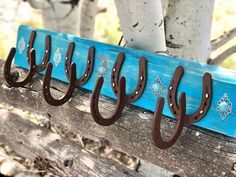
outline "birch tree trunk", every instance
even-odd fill
[[[11,38],[16,38],[16,33],[17,29],[16,22],[16,17],[15,19],[16,14],[17,4],[15,0],[9,0],[7,1],[0,1],[0,27],[1,25],[0,32],[0,58],[6,58],[4,57],[8,54],[7,53],[12,46],[14,46],[15,42],[16,41],[11,40]]]
[[[176,0],[169,0],[169,7],[166,16],[165,20],[166,28],[166,37],[168,50],[171,55],[177,56],[192,60],[195,60],[202,63],[207,63],[208,58],[210,57],[211,49],[210,38],[211,34],[212,16],[213,14],[214,0],[180,0],[182,1]]]
[[[128,0],[130,1],[124,0],[115,0],[115,2],[120,20],[121,28],[128,47],[140,49],[152,52],[166,51],[166,47],[164,29],[164,24],[162,8],[161,0],[150,1],[144,0]]]
[[[165,44],[167,44],[168,50],[171,55],[181,57],[192,60],[195,60],[206,64],[211,52],[211,47],[210,42],[212,18],[214,4],[214,0],[204,1],[206,0],[172,0],[152,1],[147,1],[143,0],[138,2],[134,0],[127,1],[123,0],[115,0],[121,25],[125,40],[128,42],[128,47],[136,48],[153,52],[158,51],[165,51],[166,49]],[[156,23],[162,21],[163,16],[162,11],[166,14],[165,23],[166,31],[165,38],[164,35],[164,23]],[[157,28],[153,28],[153,24],[159,24]]]
[[[95,17],[97,13],[97,0],[90,1],[86,0],[82,0],[77,4],[72,4],[70,0],[65,1],[59,0],[53,0],[49,1],[43,0],[28,0],[28,1],[33,8],[41,9],[42,10],[42,14],[43,22],[45,28],[48,29],[60,32],[77,35],[87,38],[93,38],[94,26],[95,21]]]
[[[86,38],[92,39],[93,37],[94,32],[95,18],[98,12],[96,11],[98,10],[97,5],[98,0],[80,0],[79,11],[79,20],[78,24],[79,28],[80,36]]]

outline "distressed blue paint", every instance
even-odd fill
[[[101,59],[107,58],[106,65],[108,69],[104,84],[101,92],[105,95],[114,98],[116,98],[112,90],[110,80],[113,65],[119,52],[124,52],[126,57],[121,70],[121,75],[125,76],[127,81],[127,93],[129,94],[135,89],[138,77],[139,61],[139,57],[143,56],[147,58],[148,62],[148,75],[147,84],[143,94],[140,99],[133,103],[135,105],[149,110],[154,111],[156,105],[157,97],[153,97],[153,92],[151,86],[157,77],[160,77],[164,88],[160,95],[166,99],[167,94],[167,89],[168,87],[175,69],[178,65],[182,65],[185,69],[185,73],[181,80],[178,90],[178,93],[185,92],[187,96],[187,113],[189,114],[195,112],[200,103],[202,91],[202,77],[205,72],[211,72],[213,79],[213,90],[212,103],[208,113],[203,119],[195,125],[206,128],[232,137],[236,137],[236,111],[234,106],[232,108],[232,112],[228,115],[226,119],[222,119],[216,109],[218,101],[226,92],[233,105],[236,104],[236,99],[235,95],[236,87],[236,72],[219,67],[212,66],[182,59],[147,52],[134,49],[118,47],[76,37],[75,36],[52,32],[25,26],[21,26],[18,31],[17,46],[21,37],[24,37],[25,41],[28,41],[32,29],[36,29],[37,33],[34,45],[36,49],[37,63],[41,63],[44,52],[44,39],[48,33],[52,36],[51,46],[52,54],[59,48],[62,55],[62,61],[53,70],[53,77],[66,82],[67,80],[64,69],[64,62],[67,49],[70,41],[74,41],[76,45],[73,59],[77,66],[77,77],[81,77],[87,64],[87,55],[89,46],[95,46],[95,65],[93,73],[90,80],[82,87],[89,90],[93,90],[98,76],[97,69],[101,63]],[[28,68],[28,65],[26,61],[26,49],[21,54],[17,47],[17,51],[15,59],[15,64],[24,68]],[[168,107],[166,100],[164,110],[165,115],[172,117],[172,115]],[[50,61],[53,61],[53,55],[51,55]],[[56,64],[52,62],[54,66]]]

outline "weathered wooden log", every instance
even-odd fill
[[[172,148],[163,151],[155,147],[151,139],[151,122],[153,114],[137,108],[130,106],[123,111],[122,118],[113,125],[108,127],[103,127],[96,124],[91,117],[89,107],[89,101],[90,93],[87,91],[78,90],[74,95],[71,101],[60,107],[54,107],[47,104],[44,100],[42,90],[42,76],[36,76],[31,84],[24,88],[8,88],[5,84],[3,76],[0,76],[0,101],[19,108],[46,115],[50,115],[50,119],[53,124],[60,126],[75,133],[79,133],[83,136],[96,140],[107,139],[112,147],[140,158],[148,161],[156,165],[160,166],[181,176],[197,176],[202,177],[225,176],[229,177],[234,175],[236,171],[234,166],[236,162],[236,140],[210,131],[192,126],[184,129],[178,141]],[[104,115],[108,115],[112,113],[114,106],[108,99],[101,97],[99,106]],[[175,124],[171,119],[164,119],[162,128],[163,136],[167,136],[171,134],[171,130]],[[58,81],[52,83],[52,94],[59,96],[64,92],[66,85]],[[2,73],[2,61],[0,65]]]
[[[92,154],[81,147],[61,137],[57,134],[52,132],[45,128],[41,127],[10,112],[5,110],[0,110],[0,142],[7,145],[20,155],[33,161],[43,170],[47,170],[47,171],[59,176],[68,177],[80,176],[83,177],[87,176],[96,177],[119,177],[123,176],[130,177],[141,177],[141,175],[134,171],[128,169],[109,159],[97,156]]]

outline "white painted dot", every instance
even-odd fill
[[[169,106],[172,107],[173,105],[171,102]]]
[[[140,91],[136,91],[135,94],[137,95],[139,92]]]
[[[205,95],[207,99],[209,96],[208,94]]]
[[[88,60],[88,65],[90,62],[90,60]]]
[[[115,83],[112,83],[113,88],[115,85]]]
[[[113,71],[115,72],[116,70],[114,67]]]
[[[170,86],[169,90],[172,90],[173,88],[174,87]]]
[[[201,110],[200,113],[201,114],[205,111]]]
[[[68,58],[69,57],[66,57],[66,61]]]
[[[141,75],[140,80],[143,80],[143,77]]]
[[[86,78],[88,74],[86,72],[85,76]]]
[[[196,135],[197,136],[201,135],[200,134],[197,130]]]

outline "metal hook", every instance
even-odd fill
[[[29,83],[32,79],[34,75],[35,71],[35,62],[36,64],[35,57],[35,51],[33,48],[30,52],[29,59],[30,67],[28,71],[27,75],[25,79],[21,81],[15,81],[12,76],[11,71],[11,65],[16,52],[16,50],[15,48],[11,48],[11,49],[8,56],[6,61],[4,65],[4,77],[7,83],[10,87],[22,87]]]
[[[164,98],[162,97],[159,98],[157,103],[153,120],[152,127],[152,138],[156,146],[161,149],[166,149],[174,145],[175,143],[178,139],[181,133],[186,122],[186,98],[185,93],[181,93],[179,100],[180,104],[180,109],[177,115],[175,115],[175,116],[177,120],[177,124],[175,128],[175,130],[173,134],[169,139],[168,141],[164,141],[161,136],[161,121],[164,104]]]
[[[67,91],[64,96],[59,99],[55,99],[51,94],[50,89],[51,76],[53,67],[52,63],[48,63],[47,66],[45,74],[43,81],[43,94],[46,102],[51,105],[54,106],[59,106],[65,103],[72,97],[75,86],[76,78],[76,64],[74,63],[71,65],[70,70],[69,86],[67,90]]]
[[[130,95],[126,96],[127,98],[127,104],[135,101],[140,98],[145,88],[146,83],[147,79],[147,61],[145,57],[141,57],[139,61],[139,77],[138,82],[136,88]],[[117,95],[117,94],[119,90],[119,85],[118,83],[120,71],[125,58],[125,54],[123,52],[119,53],[119,54],[115,63],[112,70],[112,75],[111,80],[113,92]]]
[[[51,50],[51,36],[49,35],[47,35],[45,39],[45,47],[44,56],[42,61],[40,65],[36,65],[35,68],[35,72],[39,72],[45,69],[47,65],[48,61],[49,62]],[[30,51],[33,47],[33,46],[35,39],[36,35],[36,31],[33,30],[31,33],[29,41],[27,45],[27,60],[29,64],[29,55]]]
[[[51,95],[50,88],[51,76],[53,67],[52,63],[48,63],[44,77],[43,84],[43,94],[46,102],[51,105],[54,106],[59,106],[64,104],[72,97],[76,82],[76,65],[74,62],[71,66],[70,64],[70,69],[67,69],[67,61],[65,64],[65,72],[68,77],[69,82],[69,86],[65,95],[60,98],[61,99],[56,99]],[[74,44],[75,43],[71,42],[68,47],[67,53],[66,56],[66,61],[69,60],[71,60],[73,53],[74,48]]]
[[[145,58],[143,57],[140,58],[139,67],[139,78],[138,83],[134,92],[131,94],[127,96],[126,93],[126,85],[125,78],[123,77],[121,78],[119,83],[118,84],[120,70],[124,61],[125,55],[123,52],[119,53],[119,54],[115,63],[112,70],[111,80],[112,88],[115,94],[118,98],[117,106],[116,107],[115,111],[112,116],[111,116],[107,119],[103,118],[99,112],[98,106],[98,102],[100,91],[104,81],[104,77],[100,77],[97,81],[94,91],[92,95],[90,105],[91,113],[94,119],[94,121],[100,125],[107,126],[111,125],[117,121],[121,116],[122,111],[125,105],[135,101],[141,96],[145,88],[147,77],[147,62]]]
[[[73,53],[74,52],[75,44],[74,42],[70,42],[68,48],[65,60],[65,72],[67,77],[69,81],[69,87],[67,91],[63,97],[59,99],[54,99],[50,92],[50,84],[52,69],[52,64],[48,65],[47,68],[44,78],[43,87],[43,92],[46,102],[51,105],[55,106],[59,106],[66,103],[72,96],[74,90],[77,86],[81,86],[85,84],[89,79],[92,73],[94,64],[94,57],[95,49],[94,47],[90,47],[88,53],[87,66],[85,72],[81,78],[80,79],[76,79],[76,65],[75,63],[71,65]]]
[[[90,78],[93,71],[94,63],[95,48],[92,45],[90,48],[89,46],[87,61],[87,65],[84,73],[82,77],[81,78],[76,80],[76,87],[78,87],[84,85],[89,79]],[[71,42],[69,45],[69,49],[67,53],[65,65],[65,69],[67,76],[68,80],[69,78],[69,73],[70,67],[72,60],[72,56],[75,45],[74,42]]]
[[[103,77],[99,77],[96,83],[96,85],[91,97],[90,103],[90,107],[91,113],[95,122],[100,125],[104,126],[108,126],[114,124],[120,117],[123,109],[127,101],[126,100],[126,95],[125,91],[126,83],[125,78],[123,77],[120,79],[119,88],[118,98],[116,108],[113,114],[113,115],[108,118],[103,118],[100,113],[99,110],[98,105],[100,92],[104,81],[104,79]]]
[[[212,78],[210,73],[205,73],[203,77],[202,96],[201,102],[199,108],[193,114],[189,115],[187,115],[187,120],[186,118],[187,124],[191,124],[196,122],[200,120],[205,116],[208,111],[211,103],[212,95]],[[178,114],[179,110],[179,107],[176,101],[177,95],[177,91],[180,80],[182,78],[184,71],[183,67],[182,66],[178,66],[176,69],[170,85],[168,91],[168,101],[169,107],[173,115],[174,115]]]
[[[40,64],[42,65],[36,65],[36,58],[35,49],[32,49],[36,34],[36,31],[32,31],[30,37],[29,41],[27,45],[27,60],[30,66],[27,76],[23,81],[19,81],[19,82],[13,80],[11,73],[10,74],[11,66],[12,62],[16,52],[16,49],[14,48],[11,49],[9,54],[5,63],[4,70],[4,76],[6,81],[10,87],[22,87],[29,83],[33,77],[34,74],[43,70],[48,62],[50,57],[50,46],[51,38],[48,34],[46,37],[45,44],[45,51],[42,63]]]

